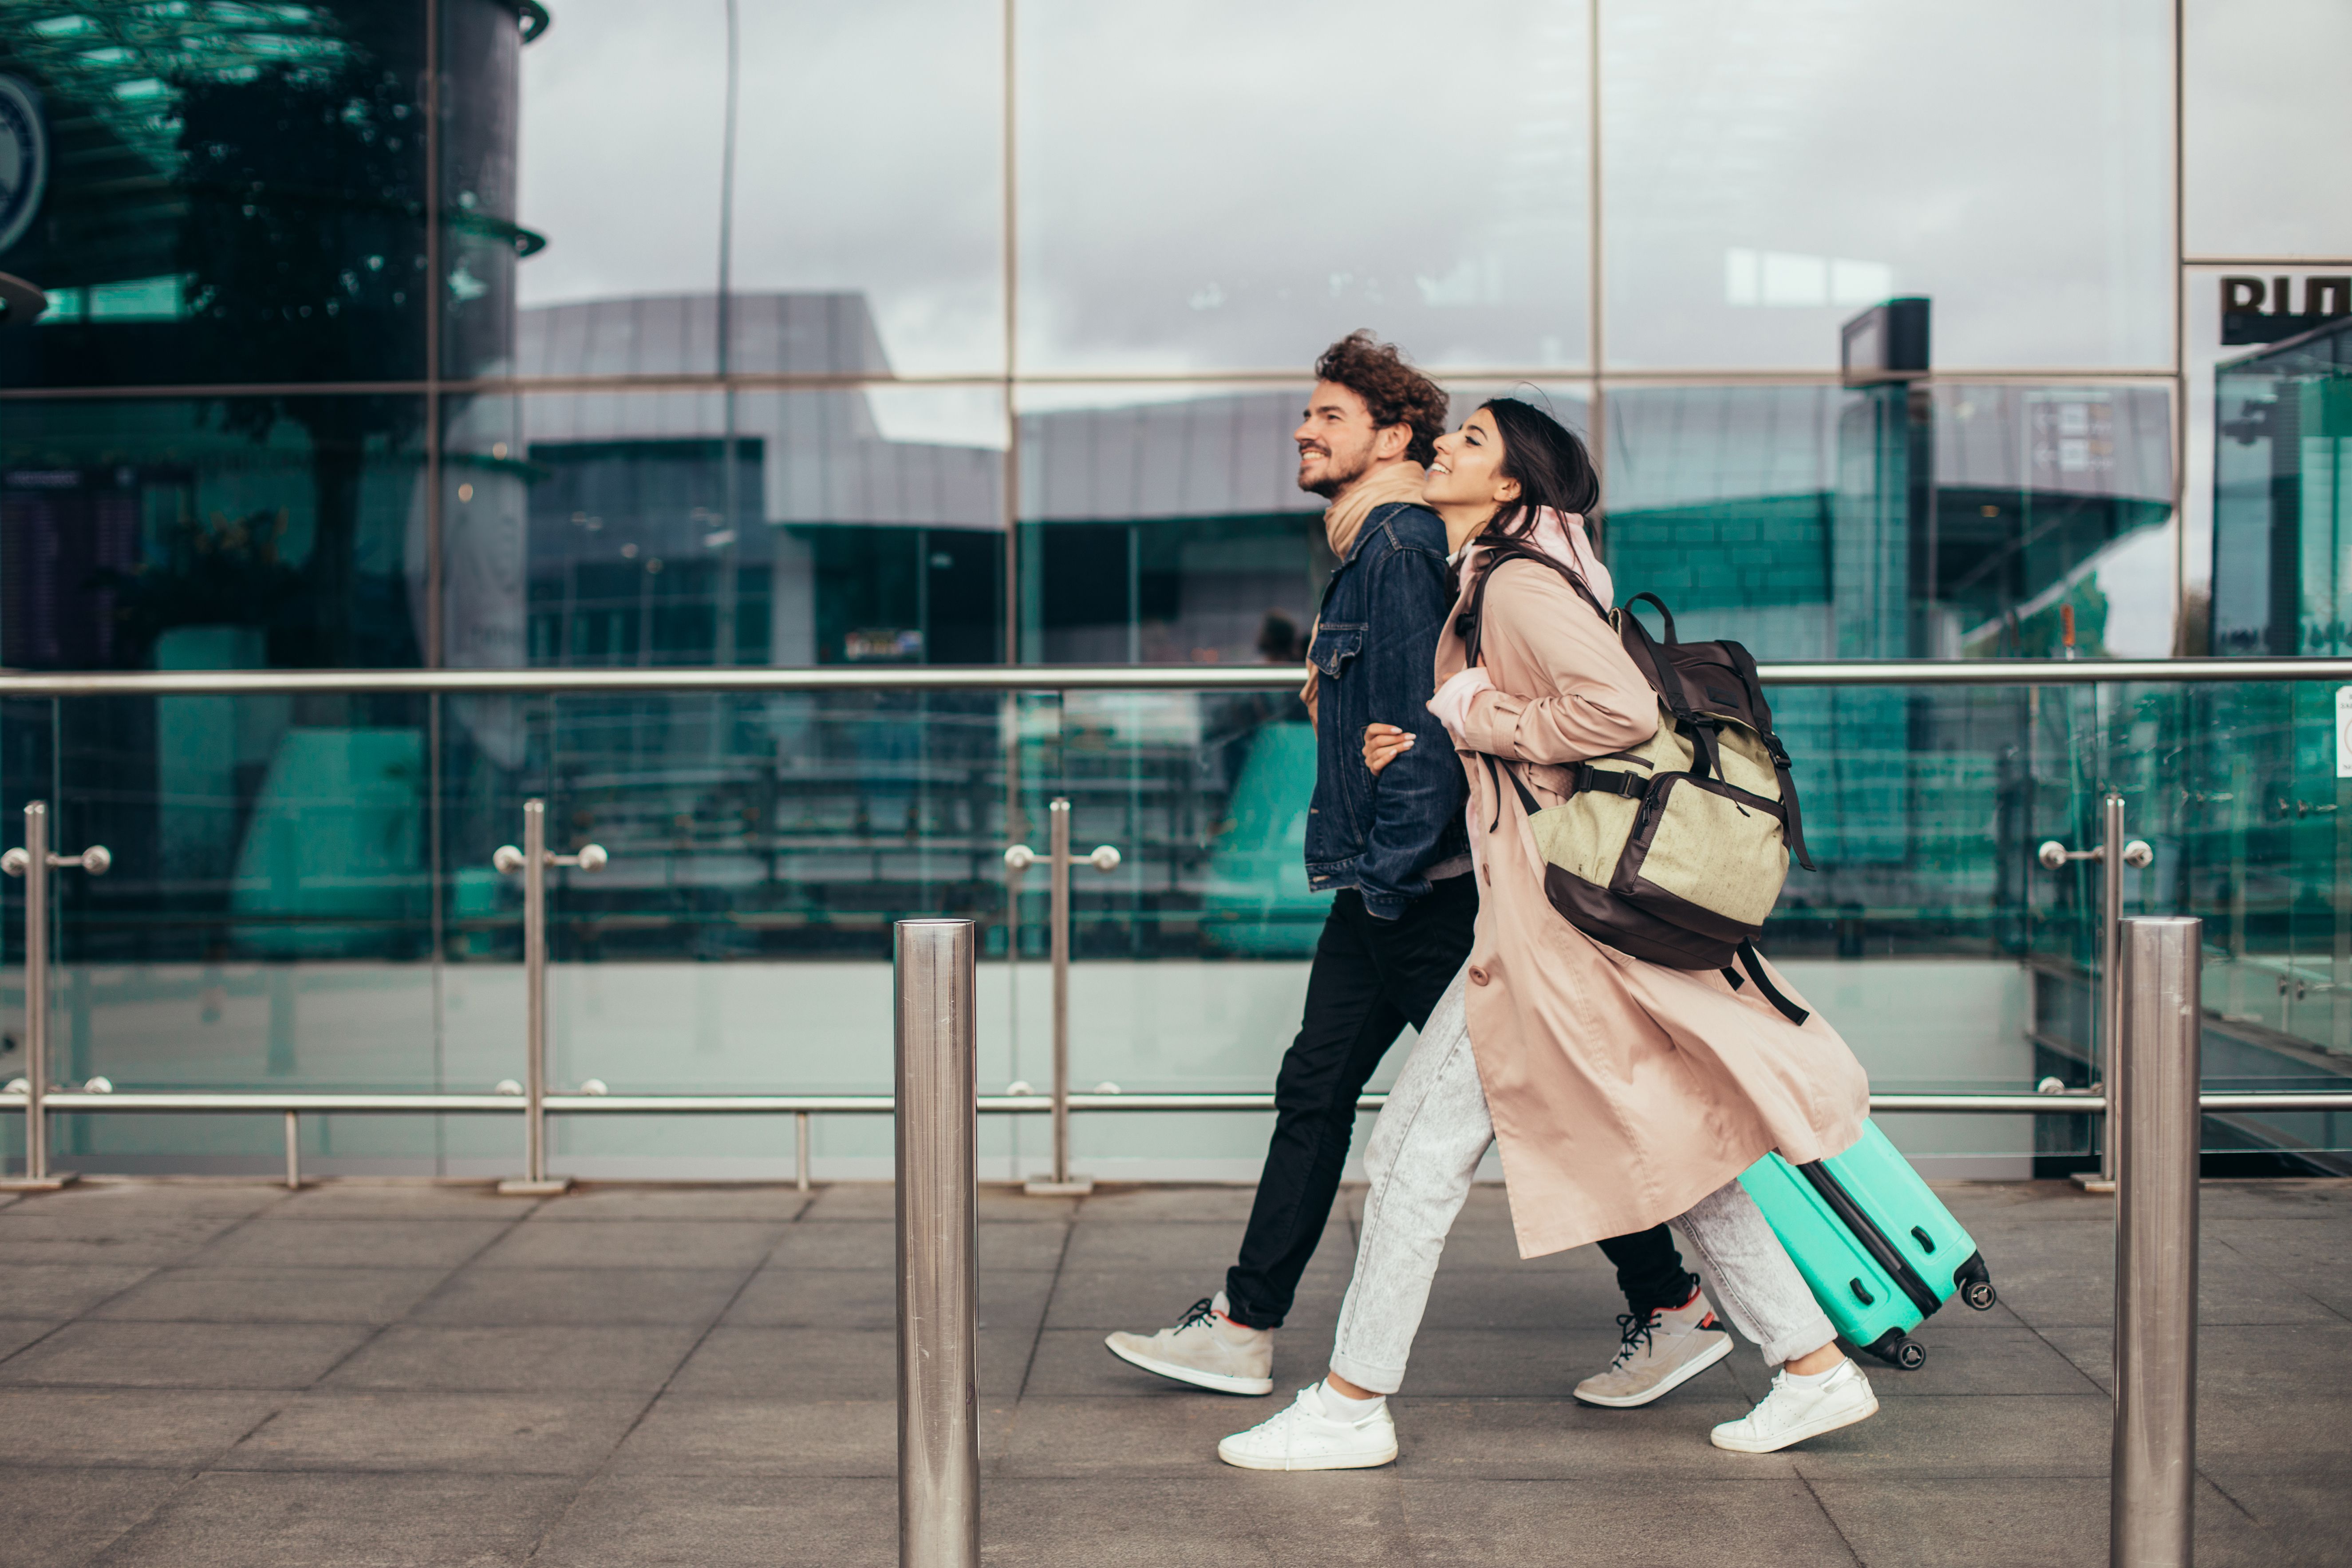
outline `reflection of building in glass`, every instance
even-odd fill
[[[2352,321],[2342,321],[2224,365],[2218,371],[2212,616],[2214,652],[2283,656],[2341,654],[2352,647]]]

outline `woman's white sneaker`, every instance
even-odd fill
[[[1223,1438],[1218,1446],[1219,1458],[1233,1466],[1261,1470],[1320,1470],[1381,1467],[1395,1460],[1398,1451],[1394,1425],[1383,1399],[1368,1414],[1350,1421],[1326,1415],[1319,1382],[1301,1390],[1294,1403],[1263,1424]]]
[[[1819,1381],[1793,1378],[1784,1371],[1776,1374],[1769,1393],[1747,1416],[1715,1426],[1710,1441],[1718,1448],[1745,1453],[1769,1453],[1862,1421],[1877,1413],[1877,1400],[1861,1369],[1848,1358]]]

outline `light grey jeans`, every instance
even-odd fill
[[[1495,1132],[1466,1030],[1465,978],[1459,973],[1434,1010],[1376,1122],[1365,1157],[1370,1180],[1354,1274],[1341,1310],[1330,1368],[1350,1383],[1383,1394],[1399,1390],[1442,1249]],[[1829,1344],[1835,1331],[1753,1201],[1736,1180],[1714,1193],[1675,1222],[1700,1258],[1718,1303],[1773,1366]]]

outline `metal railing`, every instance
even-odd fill
[[[606,858],[593,844],[572,857],[547,853],[541,802],[525,805],[525,847],[500,848],[495,868],[523,874],[527,1002],[523,1079],[508,1093],[112,1092],[100,1079],[74,1091],[47,1081],[47,868],[71,864],[105,870],[102,847],[72,858],[46,852],[46,806],[26,806],[26,849],[8,852],[6,868],[26,877],[26,1075],[25,1088],[0,1091],[0,1111],[23,1110],[26,1126],[26,1181],[60,1182],[47,1168],[47,1119],[55,1113],[278,1113],[287,1119],[286,1180],[299,1183],[299,1118],[332,1113],[520,1114],[524,1120],[523,1191],[565,1184],[546,1173],[546,1117],[644,1114],[794,1115],[796,1179],[808,1185],[813,1116],[891,1114],[898,1104],[890,1094],[554,1094],[545,1089],[546,867],[558,864],[593,871]],[[442,695],[844,691],[1252,691],[1293,689],[1298,678],[1293,668],[1180,665],[538,669],[0,673],[0,699],[316,693]],[[2106,683],[2352,680],[2352,658],[1854,661],[1763,665],[1763,679],[1780,685],[1863,688],[1895,686],[2073,686]],[[1047,855],[1017,845],[1004,853],[1009,880],[1042,859],[1052,870],[1055,1077],[1052,1092],[977,1097],[977,1114],[1051,1117],[1054,1124],[1052,1184],[1080,1190],[1069,1168],[1068,1117],[1077,1113],[1263,1112],[1275,1109],[1272,1092],[1083,1093],[1068,1088],[1068,869],[1080,860],[1109,870],[1119,853],[1109,846],[1072,859],[1066,802],[1055,801]],[[2111,1099],[2095,1081],[2090,1092],[1874,1093],[1874,1112],[2094,1115],[2111,1120]],[[2101,847],[2074,852],[2055,842],[2041,847],[2044,865],[2101,860],[2106,1034],[2120,1016],[2120,872],[2146,851],[2136,840],[2112,850],[2122,833],[2119,801],[2109,797]],[[2203,1111],[2330,1111],[2352,1109],[2352,1091],[2210,1091],[2199,1096]],[[2112,1126],[2102,1141],[2103,1177],[2114,1176]],[[1384,1095],[1360,1096],[1360,1110],[1378,1111]],[[37,819],[43,875],[33,874]]]

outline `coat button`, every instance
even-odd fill
[[[1491,977],[1485,969],[1473,965],[1468,972],[1468,977],[1473,984],[1480,985],[1487,984]]]

